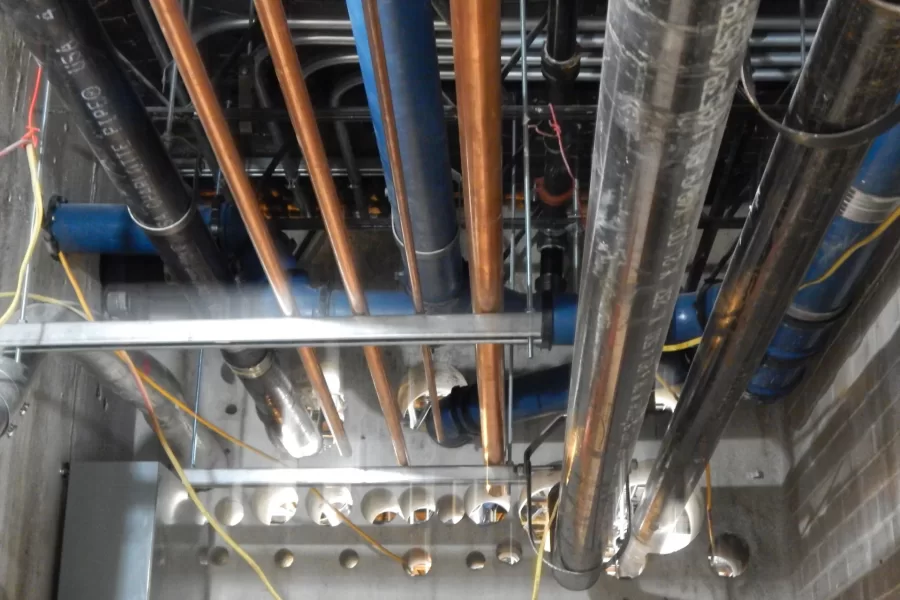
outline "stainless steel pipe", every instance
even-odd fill
[[[819,150],[800,146],[780,137],[774,147],[693,363],[634,520],[632,540],[620,564],[620,575],[637,576],[643,568],[649,543],[661,520],[682,514],[685,502],[698,483],[747,384],[760,363],[825,232],[841,203],[872,140],[836,150]],[[900,87],[900,3],[877,0],[829,0],[784,123],[816,133],[842,131],[867,124],[893,107]]]
[[[563,587],[584,590],[598,579],[604,562],[618,550],[616,523],[624,475],[655,385],[654,376],[719,147],[739,71],[756,14],[758,0],[649,0],[639,3],[611,0],[608,10],[605,60],[601,78],[589,205],[573,358],[555,553],[563,568],[583,574],[575,576],[553,571]]]

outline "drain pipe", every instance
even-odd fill
[[[152,123],[118,63],[111,42],[88,2],[84,0],[0,0],[0,10],[8,16],[32,53],[42,62],[50,82],[65,104],[96,158],[121,194],[133,220],[143,231],[176,279],[193,286],[192,303],[199,313],[224,307],[223,283],[230,279],[225,263]],[[252,362],[253,356],[247,352],[223,352],[224,357],[244,383],[252,382],[248,389],[257,405],[275,414],[289,414],[296,419],[309,422],[307,430],[321,438],[299,399],[280,387],[286,377],[276,360]],[[298,439],[292,441],[291,447],[320,448],[321,439]],[[274,397],[279,404],[269,403]]]
[[[456,299],[463,289],[463,272],[446,126],[433,23],[433,12],[429,0],[379,0],[378,4],[401,156],[424,301],[427,309],[438,309]],[[402,251],[403,243],[381,112],[364,16],[362,0],[346,0],[368,102],[373,116],[373,125],[391,205],[394,238]]]
[[[598,579],[605,563],[618,549],[616,523],[625,468],[632,455],[654,383],[661,350],[721,140],[740,67],[756,14],[757,0],[687,0],[683,2],[612,0],[609,5],[593,159],[595,174],[592,179],[576,331],[555,551],[561,566],[579,575],[554,570],[554,576],[569,590],[587,589]]]
[[[633,578],[641,573],[654,532],[668,515],[678,515],[700,479],[735,408],[780,323],[774,316],[785,313],[866,152],[868,144],[832,150],[806,148],[779,137],[774,147],[718,297],[648,482],[643,499],[633,519],[631,541],[619,565],[619,575]],[[863,126],[892,108],[900,86],[900,5],[877,0],[829,0],[784,123],[814,132],[828,133]]]

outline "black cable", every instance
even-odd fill
[[[258,197],[263,193],[278,166],[287,154],[291,146],[291,142],[286,140],[279,148],[267,166],[256,186],[256,192]]]

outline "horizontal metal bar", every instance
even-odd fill
[[[513,466],[489,466],[480,465],[476,466],[400,467],[356,468],[352,467],[334,468],[286,468],[264,469],[186,469],[187,478],[194,487],[225,487],[236,486],[251,487],[274,486],[293,486],[304,487],[326,485],[394,485],[417,484],[447,484],[461,482],[489,481],[499,484],[515,484],[524,482],[524,476]]]
[[[486,314],[428,315],[329,318],[261,318],[35,323],[10,324],[0,328],[0,347],[20,347],[24,351],[55,351],[219,347],[371,346],[392,345],[502,343],[520,344],[540,337],[540,315],[521,313]]]
[[[371,122],[371,113],[368,107],[348,107],[335,108],[317,107],[316,113],[317,120],[321,122],[343,121],[348,122]],[[227,120],[266,121],[289,121],[289,116],[285,109],[273,108],[269,109],[247,108],[225,108],[224,112]],[[554,107],[558,121],[592,121],[596,119],[596,105],[570,105]],[[550,118],[549,109],[546,105],[528,106],[528,117],[538,121]],[[508,106],[502,108],[502,119],[521,119],[524,112],[523,106]],[[146,109],[154,120],[165,119],[168,107],[151,106]],[[194,107],[177,107],[174,113],[177,118],[196,118]],[[756,112],[753,107],[737,99],[732,111],[748,113]],[[785,107],[765,105],[764,109],[775,117],[783,115]],[[448,107],[444,109],[445,119],[454,120],[458,117],[457,107]]]

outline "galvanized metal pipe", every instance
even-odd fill
[[[334,184],[324,147],[297,54],[292,42],[283,5],[280,0],[255,0],[261,25],[272,55],[273,62],[297,138],[307,162],[329,236],[353,312],[357,315],[368,315],[368,306],[354,260],[343,213],[343,206]],[[398,463],[403,466],[408,465],[408,455],[401,425],[401,415],[388,378],[382,352],[377,347],[367,346],[364,351],[376,391],[389,431]]]
[[[655,385],[654,375],[710,179],[758,4],[757,0],[687,0],[683,2],[612,0],[609,5],[605,64],[601,78],[591,184],[569,400],[564,462],[555,550],[564,568],[584,574],[577,577],[553,571],[560,583],[569,589],[585,589],[596,581],[605,560],[617,550],[615,523],[621,500],[622,480]]]
[[[685,501],[696,486],[747,384],[762,358],[826,230],[837,211],[868,148],[868,143],[835,150],[815,150],[777,139],[714,308],[648,482],[642,503],[635,515],[632,541],[621,562],[620,574],[631,577],[641,573],[652,536],[663,520],[682,513]],[[893,107],[900,87],[900,4],[878,0],[832,0],[828,3],[802,75],[798,83],[785,123],[814,132],[833,132],[863,126]]]
[[[472,2],[468,0],[452,0],[451,7],[455,66],[457,78],[460,142],[466,220],[468,227],[470,259],[470,281],[473,313],[501,312],[503,308],[502,172],[500,50],[500,0]],[[479,344],[476,348],[476,365],[480,399],[482,444],[486,465],[500,465],[504,459],[504,439],[503,416],[504,383],[503,350],[501,346]]]
[[[279,254],[258,205],[254,191],[244,170],[242,161],[205,68],[177,0],[152,0],[151,3],[173,56],[184,76],[184,81],[237,204],[281,310],[285,316],[295,315],[296,310],[288,276],[281,266]],[[307,347],[297,349],[326,420],[341,454],[347,457],[351,450],[340,418],[314,350]],[[258,373],[261,363],[247,364],[239,363],[231,353],[227,358],[232,369],[246,380],[254,380],[267,375],[269,371]],[[296,412],[298,407],[279,405],[279,410],[289,408]],[[283,394],[273,394],[273,398],[287,399]]]

